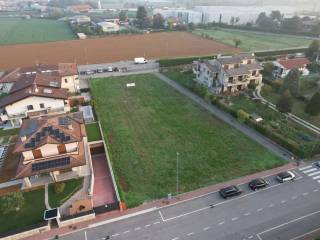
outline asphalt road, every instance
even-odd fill
[[[247,184],[239,185],[243,192],[241,196],[224,201],[216,192],[188,201],[171,206],[151,211],[140,215],[110,223],[100,223],[93,225],[86,229],[75,232],[65,236],[60,236],[60,239],[69,240],[73,239],[82,240],[101,240],[108,236],[112,239],[119,240],[143,240],[147,239],[154,240],[180,240],[184,239],[211,240],[291,240],[302,239],[305,234],[320,228],[320,206],[319,202],[320,192],[320,169],[311,165],[300,170],[295,168],[297,179],[293,182],[278,184],[274,176],[265,177],[271,184],[266,188],[255,192],[248,189]]]

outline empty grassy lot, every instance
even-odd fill
[[[181,95],[153,75],[137,75],[90,80],[92,93],[96,103],[96,110],[103,127],[115,173],[122,198],[130,208],[146,200],[164,197],[168,193],[176,193],[176,166],[177,152],[179,152],[179,170],[180,192],[189,191],[207,185],[225,181],[255,172],[278,166],[285,162],[236,130],[215,118],[206,111],[198,107],[195,103]],[[126,88],[126,83],[136,83],[135,88]]]
[[[101,140],[102,138],[102,136],[101,136],[99,127],[98,122],[94,122],[96,123],[90,123],[85,125],[88,139],[89,142]]]
[[[264,33],[237,30],[229,29],[215,28],[210,29],[198,29],[193,32],[198,35],[207,34],[212,37],[216,40],[221,42],[227,44],[234,46],[234,39],[240,39],[241,43],[238,48],[248,51],[273,50],[288,48],[301,47],[306,47],[310,45],[311,40],[301,37],[291,36],[278,34]]]
[[[47,42],[52,41],[68,40],[75,39],[75,36],[70,28],[66,22],[54,20],[43,20],[38,19],[24,20],[14,19],[12,20],[0,19],[0,45],[22,44],[27,43]]]

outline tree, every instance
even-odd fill
[[[139,6],[137,11],[136,18],[137,26],[140,28],[145,28],[147,25],[147,12],[144,6]]]
[[[265,29],[274,29],[276,26],[275,22],[269,17],[267,16],[265,12],[261,12],[263,13],[260,13],[256,21],[256,23],[260,28]]]
[[[276,10],[277,11],[272,11],[270,15],[270,16],[272,20],[276,20],[281,21],[282,20],[282,16],[280,11]]]
[[[312,116],[316,116],[319,115],[320,111],[320,92],[316,92],[312,97],[308,103],[305,109],[305,112]]]
[[[65,189],[66,183],[62,182],[58,182],[54,183],[54,192],[58,194],[63,193]]]
[[[165,21],[163,17],[160,13],[158,13],[154,15],[153,18],[153,28],[160,29],[164,28],[164,23]]]
[[[15,211],[20,211],[20,210],[24,204],[24,198],[22,192],[13,192],[9,194],[8,194],[3,197],[2,198],[0,202],[0,209],[3,214],[6,214]]]
[[[233,41],[235,45],[236,48],[238,48],[242,42],[241,41],[239,38],[234,38]]]
[[[264,76],[271,77],[274,69],[274,66],[272,62],[268,62],[263,65],[264,70],[263,68],[262,73]]]
[[[298,97],[300,93],[300,73],[298,69],[292,69],[285,78],[284,81],[282,88],[282,90],[283,92],[287,90],[291,91],[290,92],[293,96]]]
[[[122,9],[119,13],[119,19],[122,23],[123,22],[127,21],[127,11],[123,10]]]
[[[320,42],[319,40],[316,40],[312,41],[308,48],[306,52],[306,55],[311,58],[314,57],[315,54],[319,52],[320,46]]]
[[[292,111],[293,104],[292,97],[289,91],[287,90],[282,94],[277,103],[276,106],[279,111],[283,113],[288,113]]]
[[[293,16],[295,17],[289,18],[284,19],[282,26],[282,27],[285,31],[290,32],[297,33],[302,31],[303,29],[303,23],[301,19],[297,16]]]

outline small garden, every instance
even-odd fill
[[[102,140],[102,136],[101,135],[99,126],[98,122],[94,122],[96,123],[90,123],[85,125],[88,139],[88,142],[90,142]]]
[[[83,178],[78,178],[80,179],[72,179],[64,182],[60,182],[54,183],[49,185],[48,194],[49,192],[49,204],[51,208],[59,207],[60,206],[70,198],[78,191],[82,188],[83,182]]]
[[[21,229],[43,222],[43,214],[45,209],[44,200],[44,189],[39,189],[28,192],[14,192],[1,197],[0,198],[0,234],[4,234],[8,232],[14,231],[18,231]]]

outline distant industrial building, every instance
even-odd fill
[[[182,23],[187,24],[192,23],[196,24],[203,23],[207,23],[208,19],[205,13],[199,11],[189,10],[181,8],[158,8],[153,10],[153,14],[160,14],[166,19],[174,18],[178,18]]]
[[[120,26],[118,24],[111,22],[101,22],[97,24],[100,28],[101,26],[101,28],[103,32],[116,32],[120,30]]]

